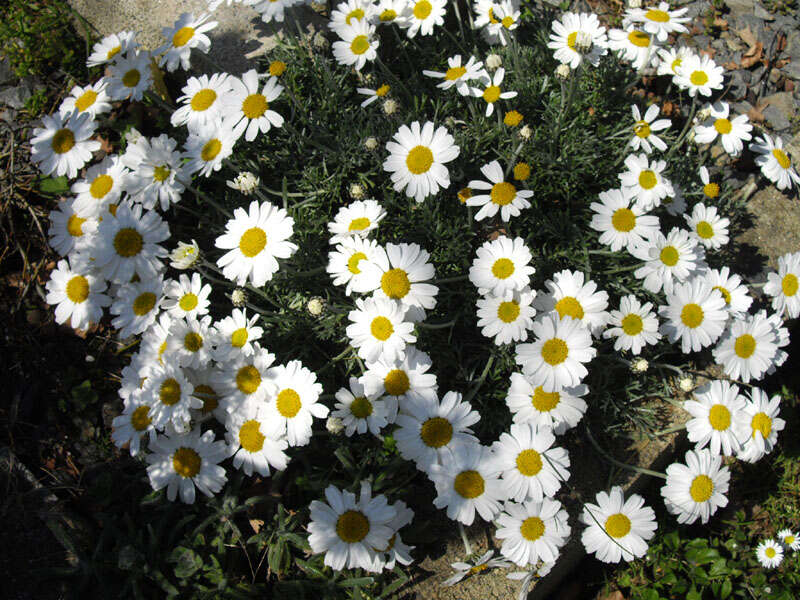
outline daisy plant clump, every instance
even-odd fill
[[[734,112],[722,95],[723,67],[673,41],[685,28],[684,12],[665,3],[627,10],[620,30],[591,13],[552,14],[508,0],[466,4],[431,0],[354,0],[313,8],[329,20],[326,32],[303,33],[285,24],[295,1],[229,2],[252,7],[286,34],[266,58],[241,74],[226,73],[204,57],[214,37],[216,0],[206,13],[177,15],[160,49],[145,53],[129,31],[108,37],[94,47],[90,64],[107,68],[101,79],[74,90],[66,103],[33,132],[32,157],[45,177],[67,177],[71,192],[50,214],[49,239],[60,257],[45,288],[57,322],[77,329],[110,331],[127,360],[118,389],[124,407],[112,422],[111,441],[139,459],[153,489],[190,505],[188,518],[208,519],[218,498],[263,511],[255,538],[242,543],[247,554],[273,543],[264,589],[277,595],[289,570],[295,579],[339,577],[338,571],[360,569],[375,576],[358,584],[373,595],[411,563],[431,521],[449,521],[464,534],[467,555],[449,584],[494,568],[521,567],[522,593],[551,567],[572,535],[604,563],[643,557],[658,525],[651,501],[625,490],[611,449],[620,435],[654,436],[662,406],[678,405],[687,411],[686,437],[696,446],[658,476],[668,517],[682,523],[708,522],[727,502],[733,459],[756,463],[774,450],[785,424],[768,378],[787,360],[788,321],[800,315],[800,255],[787,253],[756,295],[736,259],[743,209],[724,179],[727,157],[706,166],[706,144],[719,143],[732,158],[749,145],[764,176],[789,194],[797,188],[798,176],[784,144]],[[496,533],[501,558],[473,556],[463,526],[483,522]],[[645,74],[663,79],[672,94],[646,103],[627,91]],[[154,116],[120,136],[105,135],[144,110]],[[611,473],[589,490],[586,473]],[[718,363],[707,383],[693,378]],[[112,148],[98,155],[100,135]]]

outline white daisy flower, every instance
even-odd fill
[[[691,234],[701,244],[706,248],[716,250],[727,244],[729,240],[728,231],[730,220],[722,217],[717,213],[717,209],[713,206],[707,207],[702,203],[698,203],[694,207],[691,215],[684,215],[685,220],[691,229]]]
[[[673,183],[673,189],[672,193],[662,200],[661,204],[670,215],[675,216],[681,216],[686,212],[687,206],[682,190],[678,185]]]
[[[191,68],[190,57],[192,49],[196,49],[203,53],[207,54],[211,46],[211,42],[206,33],[217,27],[218,21],[209,21],[211,15],[205,12],[198,17],[191,13],[182,13],[172,27],[162,27],[162,35],[169,42],[156,50],[156,54],[163,54],[159,60],[159,65],[166,68],[170,72],[175,71],[179,65],[184,71]]]
[[[181,366],[196,369],[204,369],[212,359],[214,352],[213,344],[217,334],[209,314],[200,319],[190,316],[183,319],[175,318],[169,336],[165,360],[174,361]]]
[[[506,502],[496,521],[497,526],[496,537],[503,540],[501,554],[519,566],[524,567],[536,564],[540,561],[553,562],[559,557],[560,549],[569,539],[570,531],[567,512],[557,500],[545,498],[541,501],[528,500],[523,503]]]
[[[671,47],[658,50],[658,56],[660,60],[658,67],[657,76],[665,75],[672,76],[677,75],[685,59],[693,53],[691,49],[685,46],[676,47]]]
[[[663,288],[664,294],[671,294],[676,283],[683,282],[693,276],[702,274],[706,270],[704,249],[685,230],[674,228],[665,236],[659,231],[654,234],[652,238],[643,243],[637,245],[630,251],[633,256],[646,263],[634,272],[634,276],[639,279],[644,279],[643,285],[645,289],[653,293],[659,293]]]
[[[221,424],[227,423],[230,416],[221,400],[223,396],[218,390],[219,367],[214,366],[198,370],[187,369],[184,371],[189,381],[194,386],[193,395],[202,401],[202,407],[191,410],[194,421],[203,421],[212,416]]]
[[[79,253],[88,247],[97,228],[98,222],[90,212],[76,210],[74,197],[60,202],[57,207],[49,212],[50,226],[48,230],[48,245],[62,256],[75,252]]]
[[[164,364],[162,359],[167,347],[167,342],[172,324],[172,318],[166,313],[162,312],[157,319],[142,335],[141,339],[139,356],[143,364],[149,366]]]
[[[670,514],[676,515],[680,524],[691,524],[700,519],[704,525],[718,509],[727,506],[728,500],[725,495],[728,491],[730,476],[729,468],[722,466],[722,456],[713,454],[707,449],[697,451],[691,450],[685,454],[686,464],[673,463],[666,470],[667,478],[666,483],[661,489],[661,494],[664,499],[666,507]]]
[[[505,73],[505,69],[500,66],[495,72],[490,80],[485,80],[483,89],[475,87],[471,88],[472,95],[483,99],[487,104],[485,113],[487,117],[491,116],[494,111],[494,105],[500,99],[508,99],[516,97],[518,93],[514,91],[503,92],[500,87],[503,81]]]
[[[371,0],[346,0],[348,1],[338,3],[332,12],[330,17],[329,28],[338,34],[339,30],[345,28],[355,25],[356,23],[369,21],[375,14],[376,8],[374,4]]]
[[[406,345],[416,343],[416,337],[413,333],[414,324],[405,321],[405,310],[393,300],[381,298],[359,299],[356,300],[356,309],[349,312],[348,317],[351,322],[347,327],[346,334],[361,358],[369,362],[374,362],[383,357],[391,361],[400,359],[406,350]]]
[[[446,587],[452,586],[466,578],[493,568],[508,568],[513,564],[502,558],[492,558],[494,551],[490,549],[476,560],[474,565],[459,561],[450,565],[456,572],[455,574],[444,581],[442,585]]]
[[[412,522],[414,513],[402,500],[399,500],[391,506],[397,511],[397,515],[389,522],[389,526],[394,533],[390,539],[388,545],[385,549],[379,550],[378,561],[383,562],[385,570],[389,571],[393,570],[398,562],[403,565],[409,565],[414,561],[410,554],[415,546],[409,546],[402,541],[399,530]]]
[[[275,386],[275,390],[268,398],[267,412],[270,419],[280,424],[281,429],[285,431],[290,446],[304,446],[310,442],[313,417],[324,419],[328,416],[329,408],[318,401],[323,388],[318,382],[315,374],[303,366],[300,361],[294,360],[284,365],[280,365],[272,368],[269,375]]]
[[[223,396],[222,403],[228,413],[237,413],[243,410],[248,406],[257,406],[267,402],[268,396],[273,397],[276,390],[276,385],[272,378],[273,373],[270,369],[276,357],[255,342],[253,354],[246,356],[242,355],[222,366],[220,371],[213,380],[214,389],[219,391]]]
[[[142,386],[141,399],[151,407],[149,414],[153,425],[157,430],[162,431],[170,424],[176,431],[183,431],[188,430],[191,418],[190,409],[202,407],[203,401],[193,396],[193,386],[188,380],[180,367],[175,364],[166,362],[162,365],[154,365],[148,370],[146,378]]]
[[[580,520],[586,527],[581,536],[581,540],[588,553],[594,554],[598,560],[608,563],[617,563],[623,560],[629,562],[646,554],[648,546],[646,542],[654,536],[657,526],[655,514],[652,508],[645,506],[643,497],[633,493],[626,501],[621,487],[615,485],[609,493],[599,492],[596,497],[597,504],[589,503],[584,504]]]
[[[476,60],[474,56],[470,56],[466,63],[462,64],[462,58],[460,54],[448,58],[448,69],[444,72],[440,72],[429,70],[422,71],[425,76],[444,80],[436,85],[437,88],[445,90],[455,87],[459,94],[463,96],[470,96],[470,90],[468,82],[479,79],[488,78],[482,62]]]
[[[177,142],[165,134],[153,138],[142,138],[134,144],[129,144],[122,158],[124,163],[130,170],[126,182],[127,192],[135,202],[139,202],[147,209],[153,209],[158,203],[164,212],[173,204],[179,201],[185,189],[183,181],[190,179],[183,163],[181,151],[177,150]]]
[[[165,298],[163,304],[163,309],[169,312],[174,319],[199,317],[208,313],[209,301],[208,297],[212,289],[210,284],[203,285],[202,279],[198,273],[192,273],[191,280],[187,274],[181,274],[178,281],[172,280],[168,281],[165,288]]]
[[[523,369],[523,373],[533,385],[541,385],[546,392],[553,392],[580,384],[582,379],[588,374],[585,364],[591,361],[596,356],[596,349],[592,347],[592,338],[590,332],[578,321],[569,317],[559,318],[554,312],[536,320],[533,325],[533,330],[536,340],[532,343],[521,344],[517,346],[515,360]]]
[[[228,445],[223,441],[215,441],[214,432],[210,430],[202,433],[198,427],[186,434],[171,432],[163,436],[158,436],[149,448],[151,452],[146,457],[148,464],[147,470],[151,485],[155,491],[167,487],[167,498],[173,502],[180,491],[181,501],[188,504],[195,503],[195,487],[209,498],[221,490],[227,480],[225,469],[218,464],[228,456]]]
[[[800,176],[792,166],[792,162],[784,149],[782,139],[776,136],[774,140],[766,132],[760,137],[756,138],[754,143],[750,143],[750,150],[760,155],[754,160],[761,169],[762,173],[766,178],[775,183],[779,190],[790,189],[794,185],[800,186]]]
[[[114,60],[117,60],[129,52],[134,51],[138,48],[138,44],[135,40],[135,33],[131,31],[122,31],[104,37],[102,40],[94,44],[91,55],[87,58],[87,67],[93,67],[109,63]]]
[[[118,331],[118,336],[122,339],[142,333],[155,322],[161,310],[164,291],[164,284],[163,277],[159,276],[122,285],[118,290],[113,303],[110,308],[110,313],[117,316],[112,321],[112,326]]]
[[[778,273],[769,273],[767,282],[764,287],[764,293],[772,297],[772,308],[781,316],[785,315],[793,319],[800,315],[800,295],[797,291],[800,287],[800,252],[784,254],[778,258]]]
[[[122,413],[113,419],[112,424],[111,439],[118,449],[128,445],[131,456],[137,456],[141,449],[142,438],[146,436],[150,444],[156,439],[156,432],[149,414],[150,407],[147,403],[143,402],[139,393],[134,393],[129,396]]]
[[[686,89],[691,97],[695,97],[698,93],[703,96],[711,96],[714,90],[722,90],[724,69],[706,55],[700,56],[692,54],[685,58],[678,73],[673,78],[674,83],[682,89]]]
[[[433,265],[429,262],[430,254],[418,245],[402,243],[398,245],[388,243],[385,250],[378,245],[371,259],[361,266],[363,274],[355,291],[362,292],[374,292],[374,298],[386,298],[398,301],[405,310],[414,307],[431,309],[435,307],[438,287],[427,282],[434,278],[435,272]]]
[[[510,385],[505,401],[512,414],[513,423],[528,423],[539,428],[550,427],[556,435],[561,435],[578,424],[587,410],[587,403],[580,397],[588,394],[588,387],[584,384],[566,388],[553,392],[545,392],[542,386],[537,386],[532,383],[520,373],[512,373],[510,380]]]
[[[697,277],[687,282],[675,285],[673,292],[667,295],[667,304],[659,308],[660,314],[665,321],[660,327],[660,331],[672,344],[680,340],[682,353],[698,352],[703,348],[714,344],[724,330],[728,317],[723,297],[718,290],[714,290],[705,278]]]
[[[554,58],[563,64],[569,65],[570,69],[576,69],[584,60],[595,67],[599,64],[600,57],[607,54],[608,39],[606,33],[606,28],[601,25],[596,15],[592,13],[577,13],[567,12],[562,15],[561,20],[554,20],[552,24],[552,31],[548,48],[554,50]],[[581,48],[577,47],[579,35],[581,39]],[[588,51],[584,49],[588,46]]]
[[[796,533],[789,529],[780,530],[777,535],[779,541],[786,550],[791,549],[794,551],[800,550],[800,536]]]
[[[389,94],[391,87],[387,84],[383,84],[376,89],[364,88],[357,88],[356,91],[360,94],[368,96],[360,105],[363,108],[385,97]]]
[[[518,291],[508,290],[501,296],[487,295],[477,300],[477,306],[478,326],[485,337],[494,338],[495,345],[500,345],[525,341],[528,337],[528,332],[533,326],[533,317],[537,314],[533,304],[536,293],[528,288]]]
[[[636,197],[636,204],[645,211],[649,210],[660,205],[664,198],[673,194],[672,183],[664,177],[663,172],[666,167],[666,160],[653,160],[651,163],[645,154],[631,154],[625,160],[625,165],[629,170],[618,175],[622,186],[632,189]]]
[[[268,202],[252,201],[247,212],[242,208],[234,208],[234,218],[226,223],[226,233],[215,239],[215,247],[228,251],[217,261],[217,265],[223,269],[223,276],[241,286],[249,281],[255,287],[259,288],[272,278],[279,268],[278,258],[283,259],[289,258],[297,249],[296,245],[287,240],[293,235],[294,220],[288,215],[285,209],[276,207]]]
[[[599,241],[604,244],[610,246],[611,250],[617,252],[624,248],[630,249],[650,238],[659,230],[659,222],[658,217],[648,215],[635,200],[636,194],[632,188],[623,187],[619,189],[612,189],[599,194],[600,203],[594,202],[589,206],[594,214],[589,227],[601,233]]]
[[[65,260],[60,260],[46,284],[47,294],[45,300],[49,305],[56,305],[55,312],[55,319],[58,324],[64,324],[69,318],[72,329],[87,330],[91,324],[99,322],[103,315],[103,307],[111,305],[111,299],[103,293],[107,286],[105,281],[96,275],[94,271],[82,261],[72,258]]]
[[[118,203],[121,195],[126,190],[129,171],[124,165],[120,156],[108,156],[100,163],[94,165],[87,170],[84,178],[71,185],[71,192],[76,195],[75,202],[75,210],[80,213],[88,213],[97,217],[112,204]]]
[[[354,289],[362,289],[366,285],[364,281],[365,274],[364,267],[371,262],[378,252],[379,247],[377,241],[364,239],[358,236],[349,236],[336,246],[336,249],[329,252],[326,270],[331,276],[334,285],[345,286],[345,292],[349,297]]]
[[[260,14],[263,22],[268,23],[275,21],[279,23],[283,23],[285,16],[285,9],[293,6],[297,4],[297,0],[265,0],[250,4],[254,10]]]
[[[59,112],[66,117],[74,111],[90,114],[92,118],[111,111],[111,106],[110,99],[106,91],[108,81],[106,78],[102,78],[93,84],[83,87],[77,85],[72,88],[68,97],[64,99],[59,108]]]
[[[135,101],[141,101],[145,92],[149,89],[153,81],[151,69],[151,52],[134,50],[117,58],[111,65],[109,71],[109,83],[107,92],[111,99],[115,101],[129,99]]]
[[[683,408],[693,416],[686,424],[688,440],[695,443],[695,448],[699,450],[708,446],[712,454],[717,455],[731,456],[739,450],[741,445],[735,425],[745,404],[745,397],[740,395],[738,386],[726,381],[714,380],[693,391],[694,400],[688,400],[683,403]]]
[[[442,125],[434,130],[435,124],[429,121],[422,125],[417,121],[413,121],[410,126],[402,125],[386,145],[389,155],[383,164],[383,169],[391,173],[394,191],[404,190],[407,196],[421,202],[428,196],[435,194],[442,188],[447,188],[450,184],[449,172],[443,164],[454,160],[459,154],[460,148],[454,144],[454,139]]]
[[[386,402],[388,422],[394,422],[399,411],[405,414],[411,414],[405,403],[411,400],[437,399],[437,379],[435,374],[429,372],[433,366],[429,355],[410,345],[402,357],[393,361],[382,358],[374,362],[368,362],[366,371],[359,380],[368,396],[382,396]]]
[[[477,445],[478,441],[470,427],[480,420],[480,414],[467,402],[463,401],[460,392],[446,392],[441,400],[434,396],[409,398],[404,406],[405,412],[396,418],[396,423],[399,427],[393,434],[399,451],[403,458],[414,461],[419,470],[427,472],[435,465],[447,465],[455,459],[455,455],[461,452],[465,445]]]
[[[684,33],[688,31],[687,27],[682,23],[690,22],[691,18],[683,16],[689,9],[685,7],[672,11],[668,3],[660,2],[657,7],[643,8],[627,8],[623,22],[623,27],[633,23],[639,24],[647,32],[654,35],[659,42],[666,42],[670,33]]]
[[[442,465],[433,465],[428,473],[435,486],[437,494],[433,504],[438,508],[447,508],[447,517],[467,525],[472,525],[476,510],[483,520],[490,522],[495,518],[501,509],[501,503],[508,497],[499,477],[499,470],[490,448],[476,444],[468,444],[460,447],[458,452],[453,453],[453,459]]]
[[[251,356],[255,350],[254,342],[260,339],[264,332],[263,328],[256,325],[260,318],[258,314],[254,315],[248,319],[245,309],[234,308],[231,315],[217,322],[215,326],[217,335],[214,346],[214,359],[223,363],[228,362],[242,356]]]
[[[784,556],[784,551],[782,546],[773,539],[769,539],[761,541],[758,545],[755,552],[757,558],[762,567],[769,569],[775,568],[779,566],[783,560]]]
[[[444,23],[444,18],[447,4],[446,0],[408,0],[408,4],[410,11],[407,16],[407,20],[399,25],[406,29],[406,34],[408,38],[413,38],[419,33],[424,36],[433,34],[434,25],[442,26]]]
[[[546,312],[555,311],[561,319],[570,317],[579,321],[595,336],[599,336],[607,321],[608,294],[604,291],[597,291],[597,284],[591,280],[585,281],[583,272],[564,270],[554,274],[552,279],[546,281],[545,285],[549,292],[537,295],[534,304],[540,312]]]
[[[339,64],[352,67],[359,72],[368,61],[373,62],[377,57],[377,49],[379,45],[379,39],[376,35],[375,26],[371,25],[366,19],[352,22],[349,26],[342,26],[336,30],[341,40],[333,42],[332,46],[333,54]]]
[[[652,311],[653,305],[649,302],[642,304],[634,295],[628,295],[621,298],[619,310],[610,311],[608,324],[609,328],[603,332],[603,337],[607,339],[615,339],[613,348],[617,351],[625,350],[629,351],[638,356],[645,345],[655,345],[661,337],[658,330],[659,324],[656,314]]]
[[[246,196],[252,195],[258,188],[260,184],[260,178],[252,172],[247,171],[243,171],[238,173],[234,179],[226,181],[226,186],[237,191]]]
[[[633,25],[629,25],[624,29],[609,29],[608,34],[608,48],[615,51],[620,58],[631,63],[632,68],[638,71],[654,65],[658,62],[657,43],[654,36]]]
[[[519,216],[521,209],[532,206],[527,199],[533,196],[533,192],[529,190],[518,190],[515,185],[505,180],[504,173],[498,161],[495,160],[481,168],[481,172],[490,181],[476,180],[469,181],[468,187],[473,190],[489,190],[488,194],[473,195],[465,201],[468,206],[481,206],[480,210],[475,214],[475,220],[479,221],[487,217],[493,217],[499,212],[502,221],[508,222],[511,217]]]
[[[736,424],[739,438],[742,442],[742,449],[737,455],[738,459],[750,463],[756,462],[767,454],[771,453],[777,443],[778,432],[783,430],[786,424],[784,420],[779,417],[781,396],[775,395],[770,399],[761,389],[753,387],[750,391],[750,398],[740,412]]]
[[[190,132],[195,132],[202,126],[213,124],[228,116],[226,109],[228,101],[228,96],[232,91],[231,82],[234,78],[226,73],[215,73],[210,76],[204,74],[197,77],[190,77],[182,90],[183,94],[176,101],[182,104],[171,114],[171,122],[174,127],[186,125]]]
[[[349,377],[349,389],[344,387],[339,389],[335,395],[336,400],[335,409],[330,415],[341,419],[345,428],[345,434],[349,437],[356,433],[362,434],[369,430],[374,436],[379,436],[381,429],[388,424],[388,409],[384,400],[380,394],[368,394],[358,378]]]
[[[376,230],[380,222],[387,214],[384,208],[374,199],[356,201],[338,210],[333,222],[328,224],[328,229],[331,235],[329,243],[333,245],[342,243],[353,235],[365,239],[371,231]]]
[[[719,101],[703,107],[703,112],[709,115],[704,121],[694,127],[695,143],[713,143],[718,137],[727,153],[732,156],[738,156],[744,148],[743,142],[753,139],[751,133],[753,128],[749,121],[747,115],[738,115],[730,120],[729,103]]]
[[[507,45],[511,37],[511,32],[518,29],[521,13],[518,9],[518,2],[515,0],[501,0],[494,4],[493,11],[493,17],[491,21],[482,27],[481,31],[483,39],[490,45],[498,44]]]
[[[699,173],[703,187],[703,195],[710,200],[715,200],[719,197],[720,187],[718,183],[711,181],[708,169],[704,166],[699,167]]]
[[[536,270],[528,264],[532,261],[532,256],[523,239],[519,237],[513,239],[500,235],[497,239],[485,242],[476,252],[476,256],[469,271],[469,279],[478,289],[478,294],[485,295],[491,293],[497,296],[503,295],[506,291],[520,291],[528,287],[530,283],[530,277]]]
[[[246,475],[250,476],[255,472],[263,476],[270,476],[270,467],[276,471],[282,471],[287,468],[290,458],[284,453],[288,446],[284,432],[284,428],[279,421],[268,418],[264,410],[251,406],[249,409],[233,414],[226,424],[226,438],[229,448],[229,452],[233,459],[233,467],[243,470]]]
[[[540,503],[545,497],[553,497],[561,487],[562,483],[570,478],[569,468],[570,464],[569,455],[565,449],[553,446],[556,440],[550,427],[539,428],[531,423],[516,423],[511,425],[509,433],[502,433],[498,441],[492,446],[495,459],[501,471],[501,475],[509,499],[520,502],[530,499]]]
[[[208,177],[212,173],[221,169],[223,161],[231,155],[234,146],[248,124],[241,122],[232,128],[229,121],[216,121],[196,126],[196,129],[190,130],[188,138],[185,143],[185,151],[184,156],[190,160],[185,165],[186,173],[193,174],[199,172],[199,174]]]
[[[722,295],[726,303],[726,307],[730,315],[735,319],[740,319],[745,316],[754,299],[749,295],[748,288],[742,282],[740,277],[735,274],[731,274],[729,269],[726,265],[719,270],[713,269],[708,270],[704,275],[713,288],[719,291]]]
[[[42,128],[34,127],[31,143],[31,159],[37,166],[43,175],[54,175],[58,177],[64,175],[69,179],[75,178],[82,167],[92,159],[92,153],[100,149],[100,142],[89,139],[95,134],[96,124],[92,115],[87,112],[74,112],[67,115],[56,113],[42,117]]]
[[[752,379],[759,380],[774,366],[778,351],[779,338],[777,332],[763,310],[757,315],[748,315],[744,318],[732,320],[713,352],[714,360],[724,368],[726,374],[733,379],[748,383]]]
[[[136,273],[143,280],[155,277],[164,269],[160,259],[168,255],[167,251],[159,244],[170,236],[168,224],[154,211],[143,211],[142,206],[125,203],[119,205],[113,214],[107,211],[98,225],[97,233],[86,251],[94,261],[94,267],[98,269],[107,280],[116,283],[127,283]]]
[[[369,484],[362,481],[360,497],[357,502],[355,495],[346,491],[342,492],[333,485],[328,486],[325,491],[327,503],[315,500],[310,503],[309,544],[313,553],[325,553],[324,564],[339,572],[345,568],[360,568],[370,571],[380,571],[383,567],[376,559],[376,549],[387,548],[393,532],[389,524],[396,516],[397,510],[388,504],[385,496],[379,495],[373,498]]]
[[[656,104],[652,104],[648,108],[643,117],[636,105],[631,106],[633,118],[635,122],[633,128],[634,135],[629,144],[635,151],[642,150],[649,155],[652,151],[653,147],[662,152],[667,149],[667,145],[654,132],[662,131],[668,129],[671,125],[671,120],[667,119],[655,119],[659,115],[660,109]]]

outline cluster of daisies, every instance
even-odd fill
[[[764,568],[771,569],[778,567],[783,562],[785,554],[791,550],[795,552],[800,549],[800,537],[790,529],[783,529],[777,533],[778,540],[770,539],[766,539],[759,543],[755,551],[757,559]]]

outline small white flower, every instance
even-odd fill
[[[755,551],[757,559],[762,566],[767,569],[772,569],[778,567],[784,559],[784,549],[779,543],[772,539],[761,541]]]
[[[251,172],[245,171],[237,174],[235,178],[226,182],[226,186],[237,191],[248,197],[257,189],[260,184],[260,178]]]
[[[199,246],[195,240],[191,240],[191,243],[179,242],[177,247],[170,254],[170,265],[174,268],[180,270],[185,270],[191,268],[196,262],[200,256]]]

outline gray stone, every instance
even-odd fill
[[[692,38],[696,48],[701,50],[709,47],[710,40],[709,36],[703,35],[697,35]]]
[[[14,74],[11,68],[8,60],[4,57],[0,57],[0,85],[4,85],[11,82],[14,78]]]
[[[800,80],[800,62],[793,61],[783,66],[781,70],[787,77],[792,78],[796,80]]]
[[[775,18],[775,16],[764,8],[759,4],[755,4],[754,9],[754,15],[757,17],[766,21],[773,21]]]
[[[731,107],[733,112],[737,114],[747,114],[753,107],[753,105],[746,101],[742,101],[731,104]]]
[[[705,13],[710,7],[710,3],[703,1],[698,2],[692,2],[687,5],[682,7],[688,9],[684,16],[690,18],[694,18]]]
[[[770,107],[773,107],[779,111],[784,117],[788,121],[792,119],[795,113],[796,109],[795,103],[791,92],[780,92],[764,98],[764,101],[769,103]]]
[[[754,9],[755,1],[753,0],[724,0],[724,4],[728,7],[732,14],[736,15],[742,13],[752,13]]]
[[[0,105],[8,106],[14,109],[22,109],[32,94],[31,90],[27,85],[21,84],[21,85],[10,87],[0,90]]]
[[[730,84],[732,97],[737,98],[743,97],[747,92],[748,84],[743,78],[743,71],[735,71],[730,74]]]
[[[776,131],[782,131],[788,129],[791,124],[782,111],[777,107],[770,105],[763,112],[765,118],[769,126]]]

